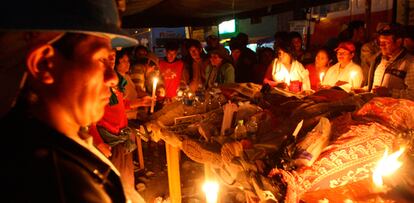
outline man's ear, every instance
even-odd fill
[[[54,49],[51,45],[46,44],[35,48],[28,53],[27,62],[27,67],[30,75],[42,83],[47,84],[51,84],[55,81],[51,73],[53,66],[52,58],[55,54]]]

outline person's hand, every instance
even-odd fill
[[[342,86],[343,85],[348,84],[348,82],[342,81],[337,81],[335,84],[335,86]]]
[[[318,90],[327,89],[329,89],[333,86],[325,85],[320,85]]]
[[[367,90],[363,88],[352,88],[352,91],[357,94],[359,93],[363,93],[368,91]]]
[[[111,147],[107,144],[105,143],[101,143],[96,146],[98,150],[104,154],[107,158],[111,156],[112,155],[111,151]]]
[[[391,92],[390,91],[387,87],[377,86],[378,87],[374,87],[373,90],[374,94],[375,94],[380,97],[389,97],[391,96]]]
[[[152,98],[153,97],[148,96],[144,96],[144,97],[136,99],[130,101],[130,108],[133,109],[140,107],[146,107],[151,106]],[[156,99],[155,97],[154,99]]]
[[[286,89],[288,87],[286,83],[284,82],[280,82],[276,84],[275,87],[282,89]]]
[[[150,106],[151,106],[152,100],[155,100],[156,102],[156,97],[153,98],[149,96],[145,96],[141,98],[140,97],[141,102],[141,106],[147,106],[145,107]]]

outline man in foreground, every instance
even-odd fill
[[[14,77],[1,76],[2,87],[11,89],[10,84],[20,84],[19,92],[14,107],[2,118],[0,123],[4,136],[1,152],[4,156],[2,164],[1,178],[6,187],[2,200],[6,202],[126,202],[118,171],[92,144],[91,137],[86,134],[84,128],[90,124],[99,120],[103,115],[105,105],[109,102],[110,92],[109,88],[118,84],[117,76],[107,60],[112,49],[111,42],[120,45],[133,45],[137,42],[121,34],[115,2],[104,0],[74,0],[66,2],[55,2],[50,0],[28,1],[21,2],[6,2],[7,11],[1,13],[0,32],[0,42],[2,49],[0,53],[1,70]],[[25,13],[20,15],[19,11]]]

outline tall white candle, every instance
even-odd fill
[[[152,98],[151,104],[150,113],[153,113],[154,111],[155,104],[156,98],[156,89],[158,81],[158,78],[156,77],[154,77],[153,80]]]
[[[350,81],[351,89],[354,88],[354,79],[357,73],[356,71],[352,71],[350,74]]]
[[[325,73],[326,72],[321,72],[319,76],[320,82],[321,83],[322,83]]]

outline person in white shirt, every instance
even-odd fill
[[[294,53],[292,48],[288,45],[283,44],[278,47],[278,57],[272,61],[267,70],[264,79],[263,83],[268,84],[272,87],[278,87],[283,89],[288,88],[293,92],[297,92],[311,89],[310,87],[309,72],[304,68],[302,64],[295,59]],[[296,84],[299,84],[299,87],[292,87]]]
[[[363,73],[361,67],[353,62],[352,59],[354,57],[355,47],[352,42],[341,42],[335,50],[337,55],[338,63],[329,68],[326,74],[321,83],[324,88],[329,88],[335,86],[339,87],[349,93],[352,89],[356,89],[361,87],[363,80]]]

